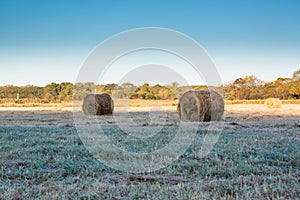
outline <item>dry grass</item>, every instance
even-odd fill
[[[225,103],[226,105],[241,104],[264,104],[264,100],[226,100]],[[300,101],[299,102],[300,104]]]
[[[300,104],[300,99],[292,99],[288,100],[282,100],[280,101],[284,104]]]
[[[42,100],[23,99],[18,101],[19,100],[11,99],[0,99],[0,107],[70,107],[74,106],[72,101],[53,103],[48,103]],[[114,99],[115,107],[121,107],[128,104],[129,107],[141,107],[162,106],[177,106],[179,101],[175,100],[155,100],[133,99]],[[225,105],[244,104],[264,104],[265,100],[225,100]],[[298,100],[290,99],[292,100],[281,100],[283,105],[284,104],[300,104],[300,99]]]
[[[225,103],[226,105],[241,104],[264,104],[265,102],[265,100],[261,99],[263,100],[226,100]],[[281,100],[282,104],[300,104],[300,99],[290,99],[288,100]]]
[[[177,100],[154,100],[136,99],[114,99],[115,106],[118,107],[128,106],[129,107],[144,107],[161,106],[177,106],[178,102]]]
[[[73,102],[71,101],[66,102],[52,103],[47,103],[35,101],[25,101],[21,103],[17,101],[10,101],[4,100],[6,101],[0,101],[0,107],[71,107],[73,106]]]

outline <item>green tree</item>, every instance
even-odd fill
[[[138,98],[145,99],[155,99],[155,96],[154,96],[152,91],[148,83],[144,83],[142,86],[138,87],[138,88],[135,93],[135,94]]]
[[[132,98],[134,93],[137,89],[137,87],[131,83],[127,82],[123,83],[122,82],[121,86],[117,87],[117,89],[113,90],[113,91],[112,95],[117,98],[124,98],[128,99]]]
[[[118,85],[114,83],[110,84],[107,84],[103,86],[103,92],[107,93],[111,95],[112,95],[113,92],[118,89]]]
[[[67,101],[72,100],[73,95],[73,91],[74,85],[72,83],[66,82],[64,82],[60,84],[60,91],[58,97],[59,101]]]
[[[21,90],[19,87],[11,85],[5,85],[7,86],[0,87],[0,98],[16,98],[18,92],[19,94]]]
[[[44,97],[45,99],[50,101],[54,101],[58,99],[58,96],[60,92],[60,85],[56,83],[52,82],[52,83],[45,86],[44,89]]]
[[[96,89],[96,85],[92,82],[88,82],[84,83],[77,83],[74,85],[73,94],[73,98],[76,100],[80,100],[84,98],[87,94],[91,94],[95,93]]]
[[[155,99],[164,99],[162,100],[171,99],[175,99],[176,97],[176,96],[171,90],[169,87],[159,85],[158,83],[157,85],[156,85],[152,87],[151,88],[152,93],[155,97]]]
[[[174,100],[175,99],[178,98],[178,97],[182,92],[180,88],[180,84],[177,82],[173,82],[169,87],[171,94],[170,94]]]

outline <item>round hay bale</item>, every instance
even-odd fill
[[[280,99],[278,98],[269,98],[265,100],[264,104],[266,108],[272,108],[270,109],[275,108],[282,108],[282,103]]]
[[[85,115],[103,115],[112,114],[114,109],[114,103],[110,95],[106,94],[90,94],[86,96],[85,97],[83,101],[82,109]]]
[[[212,90],[199,90],[195,91],[189,91],[183,94],[181,98],[179,99],[179,103],[177,109],[181,121],[187,121],[185,122],[194,121],[202,122],[213,121],[219,121],[223,120],[224,106],[224,101],[221,95],[216,92]]]

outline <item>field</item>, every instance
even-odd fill
[[[204,141],[205,135],[214,134],[211,130],[206,129],[207,125],[213,125],[217,122],[208,123],[190,124],[199,127],[192,143],[184,153],[173,163],[156,171],[138,173],[124,172],[108,167],[96,159],[85,147],[78,134],[74,123],[72,110],[71,106],[30,107],[0,107],[0,199],[105,199],[275,199],[297,199],[300,195],[300,133],[300,106],[295,104],[284,104],[282,109],[265,109],[262,104],[230,104],[226,105],[225,120],[222,124],[223,130],[217,142],[205,157],[199,156],[199,151]],[[134,140],[117,127],[124,122],[116,121],[116,117],[128,117],[122,108],[117,107],[114,116],[97,117],[97,122],[106,130],[111,133],[110,139],[128,151],[135,152],[148,152],[167,144],[174,136],[179,125],[176,106],[161,105],[158,110],[138,106],[129,108],[130,114],[137,126],[152,129],[159,126],[164,126],[157,134],[147,139]],[[92,123],[86,118],[81,121],[85,124]],[[159,120],[153,122],[153,114]]]
[[[46,103],[42,100],[24,99],[20,100],[12,99],[0,99],[0,108],[3,107],[3,108],[10,107],[38,107],[65,108],[74,106],[72,101],[68,101],[56,103]],[[177,100],[155,100],[135,99],[114,99],[116,108],[121,106],[126,105],[130,107],[141,107],[158,106],[156,105],[163,106],[177,106],[178,102]],[[226,105],[245,104],[264,104],[265,100],[228,100],[224,102]],[[298,99],[294,99],[296,100],[289,99],[291,100],[281,100],[283,104],[300,104],[300,100]]]

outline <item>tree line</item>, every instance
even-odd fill
[[[224,86],[226,99],[231,100],[254,100],[271,98],[288,99],[299,99],[300,95],[300,70],[296,70],[293,74],[291,78],[278,78],[272,82],[265,82],[252,75],[253,76],[248,76],[234,80],[233,82],[228,84]]]
[[[148,83],[138,86],[128,82],[118,85],[113,83],[111,84],[98,85],[91,82],[74,84],[69,82],[55,83],[54,82],[42,87],[30,85],[26,86],[18,86],[8,85],[0,87],[0,99],[29,99],[40,100],[45,103],[50,102],[55,102],[70,101],[74,99],[81,99],[86,95],[92,93],[107,93],[111,95],[115,98],[140,99],[151,99],[174,100],[181,96],[185,91],[190,90],[207,89],[208,87],[204,85],[192,86],[181,86],[175,82],[170,85],[158,85],[150,86]],[[272,82],[265,82],[252,75],[236,79],[230,83],[219,87],[213,88],[219,91],[225,89],[222,92],[227,100],[253,100],[271,98],[269,97],[284,99],[299,99],[300,95],[300,69],[293,73],[292,78],[279,78]]]
[[[126,82],[119,85],[113,83],[111,84],[97,85],[92,82],[80,83],[75,84],[68,82],[63,82],[59,84],[54,82],[42,87],[30,85],[17,87],[19,86],[8,85],[0,87],[0,99],[17,99],[21,101],[23,99],[41,100],[43,103],[56,102],[70,101],[74,99],[77,100],[83,99],[87,94],[94,93],[107,93],[115,98],[138,99],[151,99],[172,100],[176,99],[182,94],[186,91],[190,89],[206,89],[206,86],[195,86],[191,87],[185,86],[179,86],[179,84],[175,82],[170,85],[158,85],[150,86],[147,82],[140,86],[136,86],[132,83]]]

